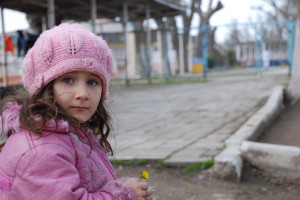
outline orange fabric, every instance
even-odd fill
[[[14,47],[11,36],[7,35],[5,35],[5,52],[8,53],[6,52],[11,52],[13,56],[14,54]]]

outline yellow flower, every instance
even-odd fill
[[[149,177],[149,175],[147,171],[143,171],[141,174],[140,178],[143,179],[148,179]]]

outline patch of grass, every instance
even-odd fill
[[[175,192],[172,192],[169,196],[169,200],[194,200],[198,199],[199,195],[199,194],[194,192],[191,188],[187,187],[183,188],[185,189],[181,189]]]
[[[110,160],[111,163],[115,165],[119,165],[126,166],[132,165],[132,161],[128,160]]]
[[[170,156],[165,157],[167,158],[159,159],[157,164],[155,165],[155,169],[162,169],[164,165],[164,163],[168,158],[169,160]]]
[[[207,160],[209,161],[199,162],[195,163],[185,167],[184,169],[184,173],[186,176],[190,176],[193,173],[198,171],[202,169],[207,169],[211,167],[212,165],[213,167],[214,161],[212,160]]]
[[[168,81],[165,77],[161,76],[156,76],[158,77],[152,77],[151,80],[151,84],[149,84],[148,79],[143,78],[139,79],[131,79],[130,81],[130,85],[162,85],[167,84],[190,83],[206,82],[210,81],[206,78],[206,79],[201,76],[197,77],[170,77],[170,79]],[[123,80],[113,79],[111,82],[112,85],[121,85],[125,84],[125,80]]]
[[[135,159],[134,162],[138,165],[144,165],[148,164],[148,160],[146,159]]]
[[[172,192],[169,196],[169,200],[179,200],[179,196],[181,192],[182,191],[175,191],[177,192]]]
[[[283,87],[286,88],[289,86],[289,83],[285,83],[281,85],[285,86]]]
[[[249,192],[247,188],[242,186],[238,186],[238,188],[237,188],[239,192],[246,195],[247,194],[249,194]]]
[[[252,199],[252,198],[247,188],[243,186],[238,186],[237,189],[238,190],[240,194],[245,195],[243,196],[247,199]]]
[[[196,78],[198,79],[187,79],[189,78],[185,79],[176,78],[172,79],[171,79],[166,82],[166,83],[170,84],[183,83],[193,83],[204,82],[208,82],[208,80],[206,79],[200,78],[202,79]]]
[[[258,188],[257,191],[259,194],[268,194],[269,192],[267,188]]]
[[[132,160],[110,160],[111,163],[115,165],[129,166],[132,165],[144,165],[148,164],[148,160],[146,159],[136,159]]]
[[[192,196],[192,197],[188,199],[190,200],[195,200],[199,195],[199,194],[194,192],[192,188],[186,187],[184,188],[186,192],[190,193]]]

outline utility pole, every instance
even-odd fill
[[[149,1],[146,6],[146,18],[147,22],[146,33],[146,69],[148,81],[149,84],[151,84],[151,52],[150,53],[151,38],[150,21],[150,6]]]
[[[91,20],[92,32],[94,33],[96,32],[95,27],[95,23],[97,16],[97,9],[96,0],[91,0],[90,6],[91,16]]]
[[[124,1],[123,4],[123,25],[124,41],[124,45],[125,59],[124,57],[125,61],[124,65],[125,71],[125,78],[126,86],[129,86],[128,69],[128,43],[127,39],[128,39],[127,35],[127,31],[128,15],[128,6],[126,1]]]
[[[55,9],[54,0],[49,0],[47,1],[48,5],[47,7],[48,21],[48,29],[49,29],[55,26]]]

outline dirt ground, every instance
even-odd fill
[[[295,146],[300,147],[300,101],[290,105],[287,105],[280,115],[274,121],[264,133],[259,140],[261,142],[273,144],[277,144]]]
[[[117,176],[121,177],[125,176],[134,177],[138,177],[141,171],[145,170],[149,172],[149,179],[147,180],[154,191],[154,197],[158,200],[246,200],[300,200],[300,180],[288,180],[284,178],[273,177],[265,172],[251,166],[247,163],[244,164],[243,175],[241,182],[237,183],[221,180],[213,177],[210,170],[201,170],[193,173],[189,176],[184,175],[184,168],[170,168],[160,165],[159,162],[151,161],[143,165],[133,164],[126,166],[118,165],[114,165],[117,172]],[[259,141],[267,143],[300,146],[300,101],[292,105],[288,105],[280,115],[262,135]]]

